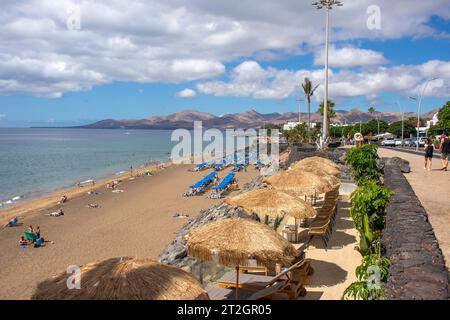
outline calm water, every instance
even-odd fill
[[[176,143],[170,141],[171,131],[161,130],[102,130],[80,129],[20,129],[0,128],[0,203],[17,196],[22,196],[26,198],[37,196],[71,185],[79,181],[96,178],[103,178],[125,170],[129,170],[130,164],[136,167],[151,161],[165,161],[169,159],[171,148]]]

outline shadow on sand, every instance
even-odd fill
[[[324,286],[328,287],[336,285],[342,283],[346,280],[348,272],[343,269],[337,265],[333,263],[319,260],[311,259],[307,259],[311,261],[311,265],[314,270],[314,275],[310,279],[310,284],[307,286],[312,288]]]

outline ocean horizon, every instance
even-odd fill
[[[0,128],[0,207],[12,204],[20,200],[30,199],[45,195],[64,188],[74,186],[77,182],[92,179],[98,180],[110,177],[116,174],[130,170],[130,166],[137,168],[147,163],[154,162],[169,161],[171,149],[177,143],[170,141],[172,130],[142,130],[106,129],[50,128]]]

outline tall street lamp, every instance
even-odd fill
[[[396,103],[398,106],[401,112],[401,145],[403,148],[404,142],[404,111],[401,105],[400,105],[399,101],[396,101]]]
[[[296,99],[296,100],[298,103],[298,121],[300,125],[301,123],[301,102],[306,100],[302,99],[298,98],[300,99]]]
[[[329,27],[329,20],[330,10],[335,6],[343,6],[342,1],[334,0],[323,0],[315,2],[311,4],[318,9],[326,8],[326,19],[325,42],[325,95],[324,100],[323,123],[323,143],[325,144],[328,134],[327,126],[328,106],[328,49]]]
[[[420,125],[420,114],[423,97],[425,91],[427,87],[430,82],[439,79],[437,78],[431,78],[433,79],[428,79],[423,86],[419,98],[418,108],[417,115],[417,136],[416,147],[416,151],[419,151],[419,145]],[[417,100],[417,98],[411,97],[410,98],[410,99],[415,100]]]

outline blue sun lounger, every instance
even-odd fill
[[[228,189],[229,185],[235,181],[235,173],[229,173],[228,175],[224,177],[220,183],[215,187],[212,188],[213,191],[208,197],[213,199],[217,199],[222,197],[222,193]]]
[[[190,186],[191,189],[187,192],[183,193],[183,197],[184,195],[186,197],[195,195],[198,193],[203,192],[206,187],[216,178],[217,174],[217,172],[212,172],[196,183]]]

